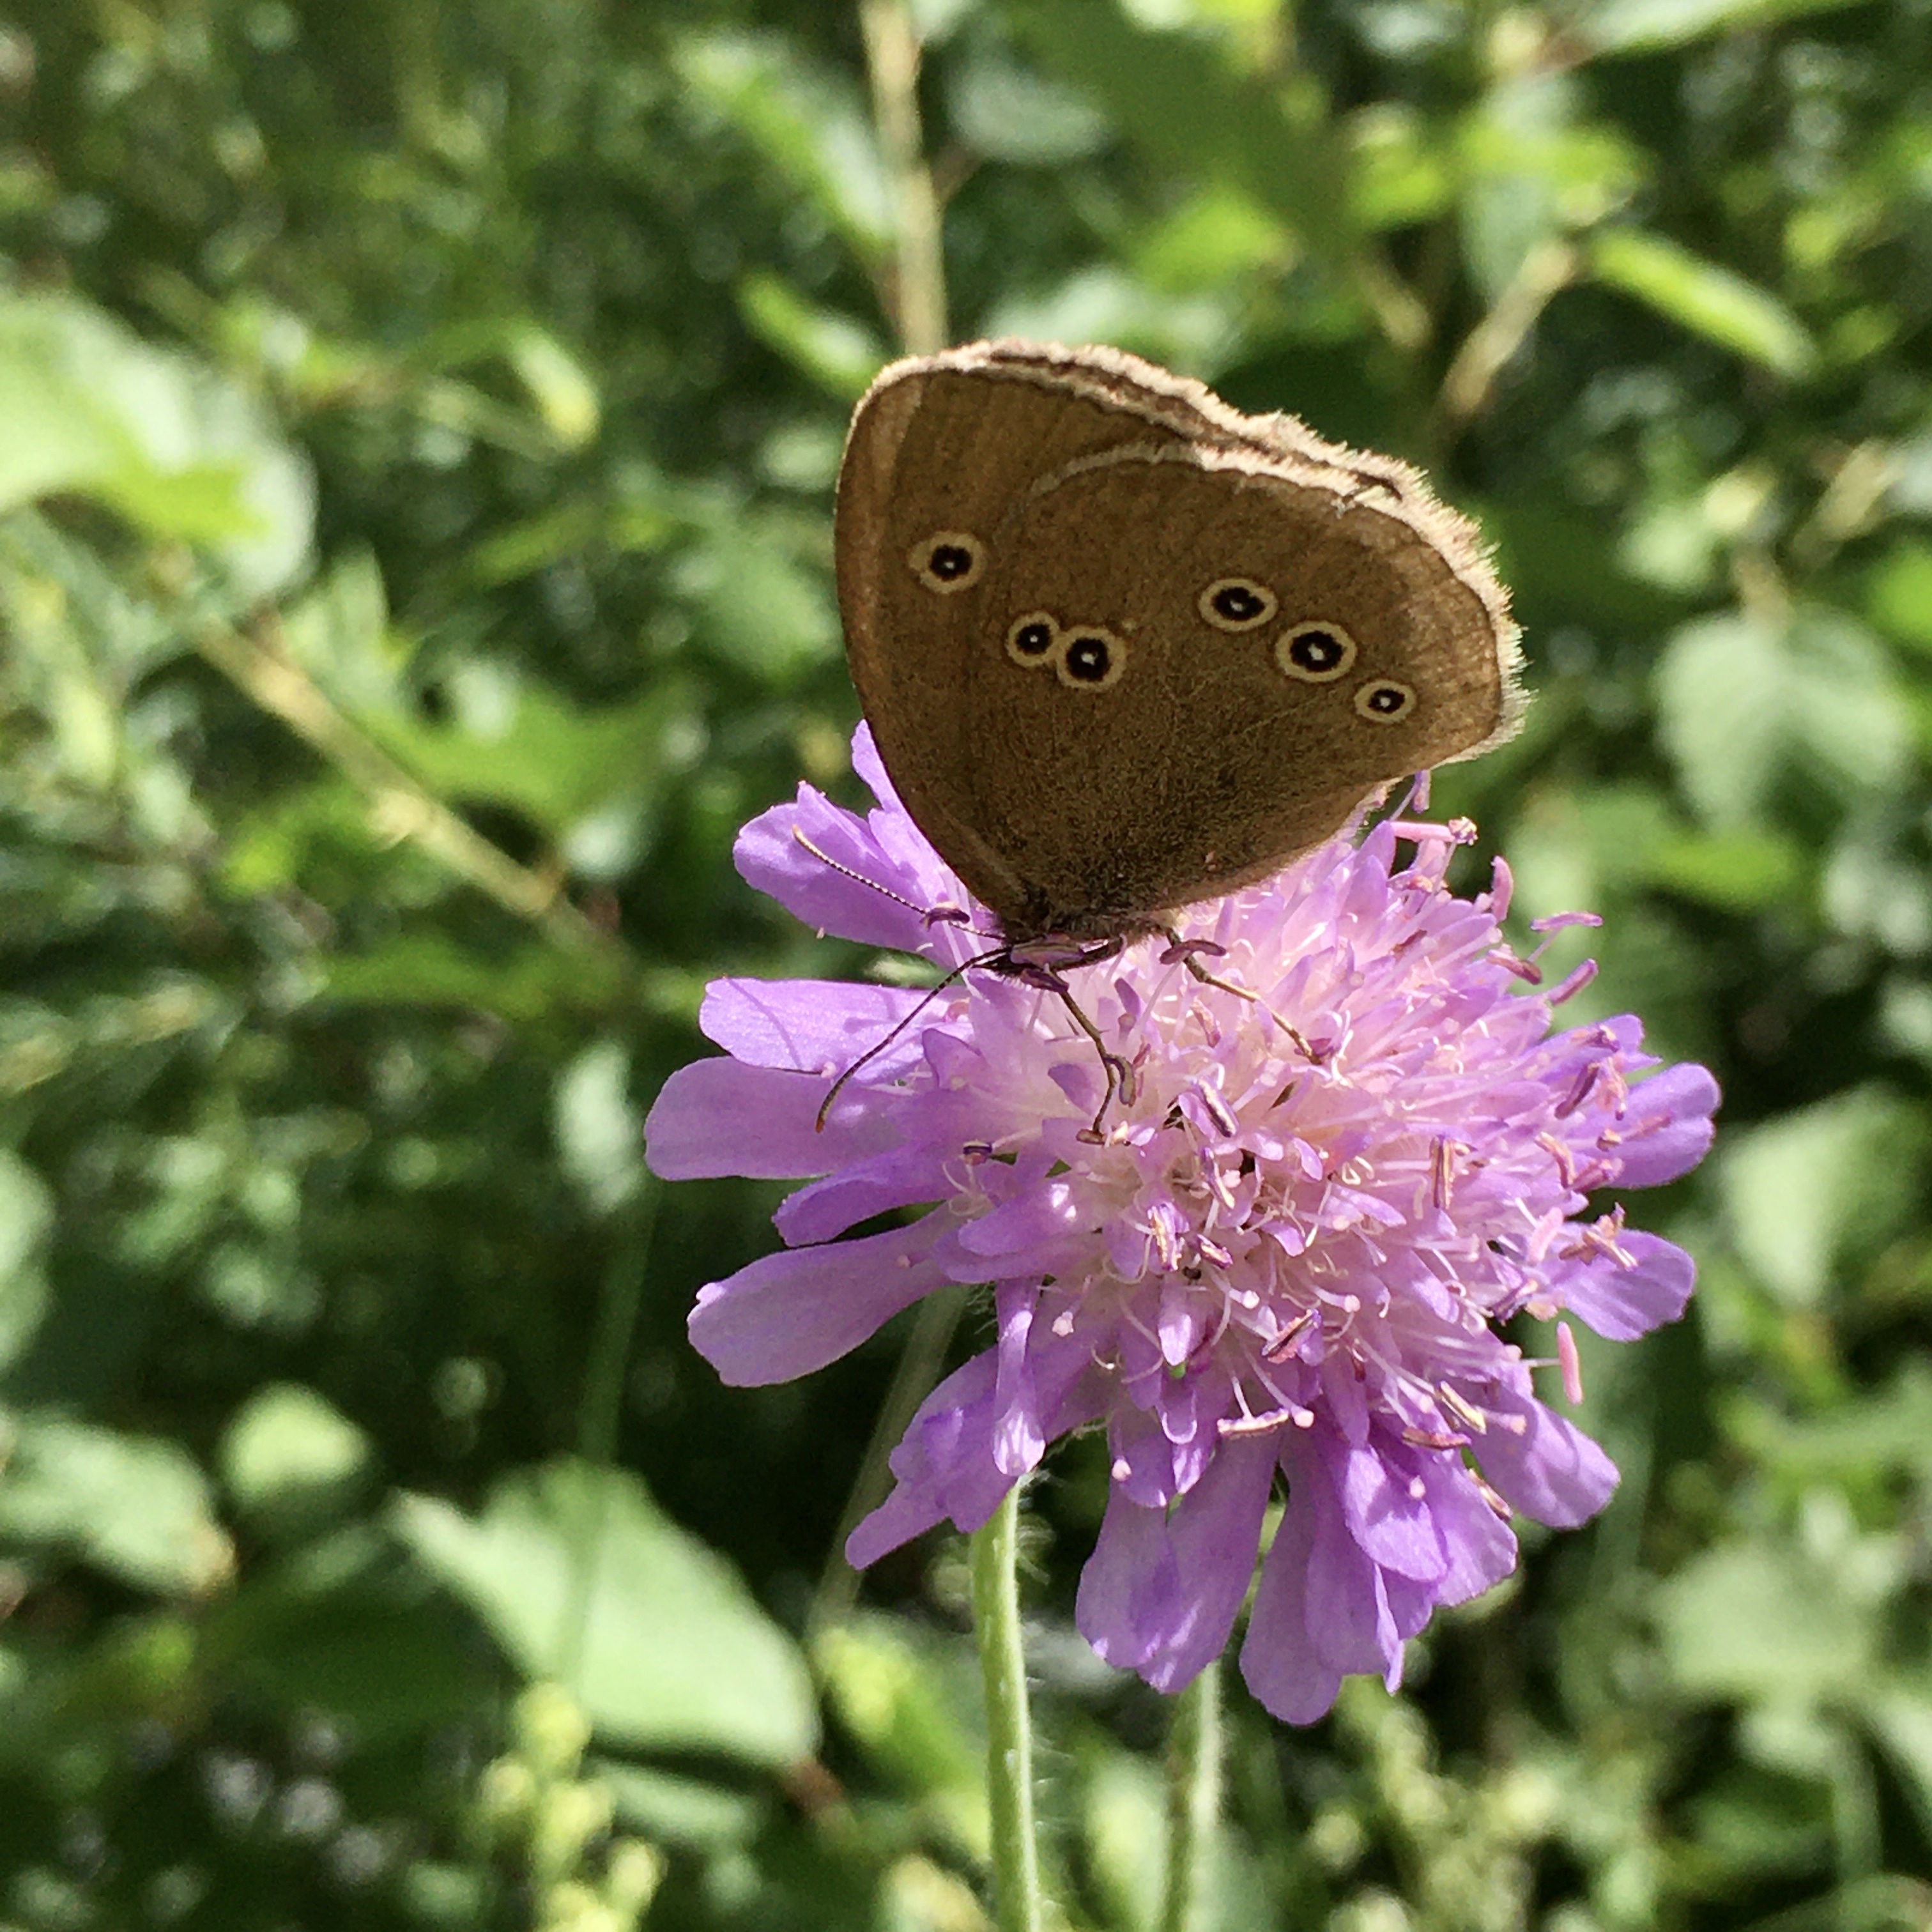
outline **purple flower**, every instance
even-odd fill
[[[943,1520],[974,1529],[1058,1437],[1098,1424],[1106,1432],[1113,1475],[1104,1522],[1078,1593],[1078,1626],[1102,1656],[1171,1692],[1225,1647],[1248,1588],[1278,1475],[1286,1496],[1250,1616],[1241,1665],[1260,1701],[1290,1722],[1318,1718],[1352,1672],[1400,1680],[1404,1640],[1514,1568],[1511,1511],[1570,1527],[1600,1509],[1618,1478],[1604,1451],[1537,1398],[1528,1360],[1496,1332],[1516,1312],[1574,1316],[1606,1337],[1630,1339],[1682,1313],[1694,1275],[1684,1252],[1590,1206],[1600,1190],[1664,1183],[1692,1168],[1710,1145],[1717,1087],[1701,1066],[1655,1067],[1629,1016],[1552,1033],[1552,1007],[1588,980],[1585,968],[1550,992],[1502,938],[1508,873],[1472,901],[1447,890],[1444,872],[1468,826],[1385,821],[1307,854],[1270,883],[1184,914],[1184,933],[1224,948],[1214,972],[1252,997],[1199,982],[1156,940],[1074,975],[1076,996],[1136,1078],[1096,1145],[1090,1129],[1105,1084],[1098,1054],[1050,992],[977,970],[947,988],[844,1087],[814,1132],[829,1082],[918,1008],[921,993],[872,985],[722,980],[709,989],[700,1023],[728,1055],[686,1066],[665,1085],[649,1120],[650,1161],[661,1176],[813,1176],[776,1214],[784,1250],[702,1290],[689,1323],[693,1342],[730,1384],[767,1384],[818,1369],[944,1282],[992,1282],[996,1340],[932,1391],[891,1459],[898,1485],[847,1546],[861,1567]],[[920,910],[953,907],[990,926],[903,812],[862,727],[854,757],[880,805],[862,819],[808,789],[748,825],[736,850],[741,872],[810,925],[952,966],[988,944],[962,923]],[[872,1216],[936,1203],[910,1225],[841,1240]],[[1562,1329],[1563,1378],[1575,1384],[1575,1352]]]

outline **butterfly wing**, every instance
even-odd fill
[[[841,479],[837,556],[852,673],[886,764],[916,822],[1016,938],[1050,932],[1090,938],[1144,927],[1174,907],[1262,877],[1335,830],[1376,786],[1492,742],[1514,724],[1514,627],[1468,530],[1399,463],[1328,446],[1289,418],[1243,418],[1196,386],[1115,352],[990,344],[888,370],[857,412]]]

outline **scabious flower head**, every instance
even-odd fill
[[[1701,1066],[1655,1067],[1629,1016],[1552,1032],[1552,1009],[1588,971],[1549,992],[1502,938],[1508,874],[1472,901],[1448,890],[1444,872],[1466,826],[1386,820],[1314,850],[1270,883],[1183,915],[1182,932],[1224,949],[1206,986],[1159,939],[1072,975],[1075,996],[1136,1077],[1094,1144],[1100,1058],[1050,991],[976,970],[943,992],[843,1088],[815,1132],[830,1082],[916,1011],[921,992],[874,985],[721,980],[708,989],[700,1024],[728,1054],[685,1067],[666,1084],[649,1120],[650,1160],[661,1176],[813,1177],[777,1211],[784,1250],[700,1292],[691,1337],[728,1383],[772,1383],[820,1368],[946,1282],[992,1284],[994,1342],[932,1392],[891,1459],[898,1485],[847,1546],[860,1567],[946,1518],[971,1531],[1063,1435],[1104,1428],[1112,1474],[1105,1520],[1078,1592],[1078,1626],[1101,1656],[1173,1691],[1226,1646],[1247,1589],[1277,1478],[1286,1498],[1250,1614],[1241,1667],[1262,1704],[1290,1722],[1318,1718],[1352,1672],[1399,1682],[1404,1645],[1438,1606],[1472,1599],[1514,1568],[1510,1512],[1570,1527],[1600,1508],[1617,1478],[1604,1452],[1537,1397],[1529,1361],[1498,1330],[1522,1310],[1627,1340],[1682,1314],[1694,1282],[1690,1258],[1592,1197],[1682,1174],[1709,1146],[1717,1088]],[[991,926],[903,812],[862,727],[854,757],[880,803],[862,819],[808,789],[746,826],[736,854],[744,876],[814,926],[953,966],[987,944],[962,923],[916,909],[955,908]],[[841,1240],[866,1220],[928,1203],[908,1226]]]

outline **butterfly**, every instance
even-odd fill
[[[996,340],[896,362],[881,374],[856,409],[838,481],[835,539],[838,593],[852,676],[888,773],[926,838],[999,920],[1009,947],[1043,940],[1097,946],[1166,928],[1176,909],[1265,878],[1338,830],[1379,786],[1500,742],[1520,722],[1517,630],[1473,526],[1437,500],[1419,472],[1395,459],[1326,442],[1291,416],[1246,416],[1194,382],[1117,350]]]

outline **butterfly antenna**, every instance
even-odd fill
[[[880,1039],[836,1076],[814,1119],[814,1132],[822,1132],[838,1095],[858,1072],[886,1049],[926,1012],[937,998],[970,970],[1003,956],[1004,946],[970,958],[953,968]]]
[[[793,838],[802,848],[829,868],[920,915],[926,923],[957,923],[979,936],[991,938],[998,936],[970,926],[964,913],[958,908],[922,906],[887,886],[836,860],[819,847],[794,824],[791,829]]]

